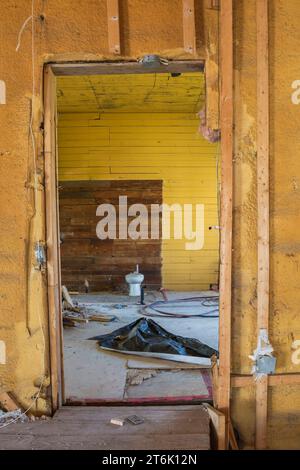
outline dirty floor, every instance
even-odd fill
[[[115,402],[126,400],[142,399],[155,401],[160,398],[167,397],[171,399],[190,398],[196,397],[204,399],[211,399],[210,375],[208,370],[193,366],[186,365],[182,366],[176,362],[146,359],[119,353],[100,350],[96,342],[87,340],[93,336],[109,333],[141,317],[140,307],[137,303],[139,299],[131,298],[126,295],[105,293],[99,294],[74,295],[73,300],[91,312],[99,313],[116,316],[116,320],[108,323],[91,322],[78,325],[74,328],[64,328],[64,356],[65,394],[67,402],[85,399],[105,400]],[[218,348],[218,318],[152,318],[160,325],[172,333],[197,339],[216,349]],[[200,295],[217,295],[213,292],[168,292],[169,300]],[[145,304],[161,299],[161,295],[157,292],[148,292],[145,297]],[[188,310],[190,314],[200,313],[199,306]]]
[[[199,405],[195,406],[99,407],[63,407],[57,411],[52,420],[12,424],[0,429],[0,450],[122,450],[145,450],[149,449],[162,450],[206,450],[210,449],[209,420],[207,412]],[[138,416],[143,422],[137,425],[126,421],[123,426],[114,425],[110,422],[112,418],[119,418],[124,419],[133,415]]]

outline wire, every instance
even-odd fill
[[[18,52],[19,49],[21,44],[21,39],[23,32],[27,25],[30,20],[32,20],[32,15],[25,20],[19,32],[18,37],[16,48],[16,52]]]
[[[214,307],[219,305],[219,296],[199,296],[197,297],[193,297],[181,299],[167,300],[159,300],[144,306],[141,310],[141,313],[146,316],[155,317],[161,317],[184,318],[218,318],[219,314],[213,315],[217,312],[219,312],[219,308],[214,308],[211,310],[197,314],[179,313],[169,311],[161,310],[161,307],[181,308],[181,304],[195,303],[199,303],[201,308],[209,308]],[[195,308],[195,305],[185,305],[184,308]],[[150,308],[154,313],[148,311]]]

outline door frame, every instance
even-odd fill
[[[57,185],[57,150],[56,127],[56,76],[112,74],[125,74],[205,71],[205,62],[201,60],[184,61],[173,61],[168,64],[148,68],[137,62],[128,62],[56,63],[44,64],[44,137],[45,183],[46,230],[47,256],[49,328],[51,384],[52,410],[54,412],[64,403],[63,359],[61,305],[60,261],[59,238],[59,219]],[[220,307],[219,330],[219,350],[218,407],[229,419],[230,386],[231,303],[231,269],[232,247],[232,161],[233,121],[232,88],[232,35],[232,10],[225,12],[224,40],[221,44],[221,56],[223,51],[220,74],[221,78],[220,117],[221,133],[223,137],[221,141],[221,223],[220,246]],[[221,32],[222,30],[222,9],[221,11]]]

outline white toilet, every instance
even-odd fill
[[[128,274],[124,277],[129,287],[129,296],[140,296],[141,294],[141,285],[144,279],[144,275],[140,273],[139,272],[139,267],[140,266],[136,265],[136,271]]]

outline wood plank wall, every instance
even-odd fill
[[[60,182],[59,196],[60,204],[60,228],[62,241],[61,246],[62,283],[72,290],[85,291],[85,280],[88,280],[91,291],[112,290],[120,290],[126,287],[124,276],[135,269],[135,265],[139,264],[140,270],[145,276],[146,287],[157,288],[161,287],[161,240],[119,240],[100,240],[96,234],[96,227],[101,217],[96,215],[96,208],[103,203],[109,203],[114,205],[118,217],[119,209],[119,195],[126,195],[128,199],[128,204],[143,203],[150,209],[150,204],[162,204],[162,181],[98,181]],[[133,219],[128,216],[128,222]],[[148,224],[150,232],[150,219]]]
[[[59,181],[94,180],[163,180],[163,202],[169,204],[204,204],[205,230],[204,249],[197,251],[186,251],[185,240],[163,240],[162,245],[163,264],[162,269],[163,283],[166,288],[187,291],[209,289],[209,284],[218,282],[219,256],[219,230],[209,230],[210,226],[218,225],[216,159],[218,152],[218,145],[207,142],[198,132],[199,120],[195,113],[134,113],[64,113],[59,115],[58,135],[59,159]]]

